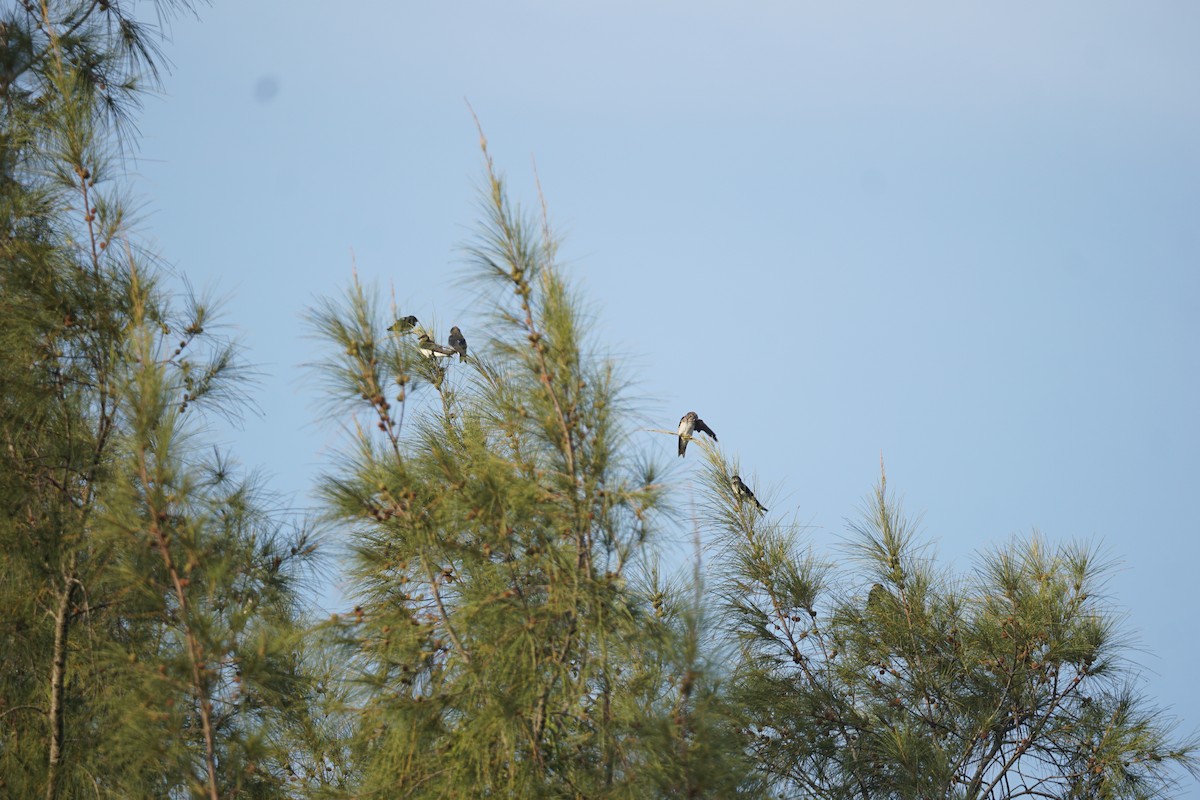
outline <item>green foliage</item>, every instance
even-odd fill
[[[0,716],[0,795],[18,797],[279,796],[289,791],[289,773],[326,735],[312,713],[320,698],[299,624],[300,589],[316,550],[307,526],[278,517],[255,480],[237,477],[226,456],[205,444],[204,410],[236,416],[242,376],[235,347],[213,335],[210,305],[194,298],[179,304],[159,285],[153,259],[137,247],[125,201],[109,181],[113,127],[135,100],[137,72],[153,67],[153,47],[142,26],[113,4],[29,3],[4,12],[0,132],[0,378]]]
[[[311,317],[331,349],[320,369],[333,413],[344,419],[350,445],[339,470],[325,480],[325,499],[348,539],[355,610],[327,625],[348,665],[343,711],[354,732],[338,768],[341,790],[398,797],[429,796],[930,798],[1166,796],[1183,769],[1195,769],[1195,741],[1177,739],[1160,713],[1135,696],[1115,611],[1099,593],[1107,569],[1087,547],[1049,545],[1037,535],[981,556],[974,573],[939,572],[881,481],[840,564],[819,557],[730,482],[741,471],[715,444],[699,439],[708,490],[704,518],[712,558],[686,582],[664,581],[656,568],[653,531],[671,513],[657,467],[642,463],[623,429],[618,366],[588,354],[574,298],[554,261],[555,242],[511,205],[488,160],[483,232],[469,254],[491,314],[484,346],[474,332],[470,361],[424,359],[414,342],[419,331],[385,330],[370,294],[356,283],[342,303],[325,303]]]
[[[482,236],[470,252],[485,295],[496,298],[486,335],[473,334],[470,360],[437,363],[418,354],[414,333],[389,335],[365,291],[356,284],[342,305],[326,304],[313,313],[314,324],[335,351],[320,367],[333,399],[343,401],[352,445],[342,468],[325,482],[326,499],[349,536],[357,608],[331,626],[354,666],[350,710],[356,721],[352,767],[357,790],[392,796],[556,796],[577,797],[730,796],[739,782],[736,751],[721,750],[720,698],[700,651],[696,606],[668,612],[661,587],[657,606],[639,576],[664,490],[656,469],[633,453],[618,415],[623,404],[615,365],[588,354],[574,298],[554,261],[555,244],[544,224],[541,234],[509,201],[489,161]]]
[[[469,334],[471,358],[424,359],[406,326],[386,327],[372,293],[355,283],[343,299],[322,302],[310,317],[328,352],[317,366],[329,414],[344,422],[347,449],[320,486],[329,522],[344,535],[352,610],[306,631],[301,608],[318,549],[315,525],[280,514],[262,483],[207,443],[210,415],[238,416],[246,383],[236,346],[216,335],[211,302],[171,296],[134,234],[118,161],[145,83],[157,79],[158,34],[118,2],[20,1],[0,12],[0,640],[0,795],[18,797],[612,797],[992,798],[1159,798],[1170,792],[1181,769],[1196,771],[1196,740],[1176,737],[1167,718],[1140,697],[1115,608],[1101,593],[1108,568],[1092,549],[1029,537],[985,553],[966,575],[937,569],[881,480],[840,563],[821,558],[729,481],[742,470],[708,440],[697,440],[709,488],[691,577],[664,579],[654,536],[672,517],[670,485],[631,439],[620,365],[596,355],[543,210],[540,224],[512,205],[487,153],[480,234],[468,251],[487,323]],[[159,20],[190,4],[158,0]],[[708,534],[710,561],[702,570],[700,533]]]
[[[820,798],[1164,797],[1176,783],[1179,767],[1195,771],[1196,741],[1174,739],[1170,723],[1130,691],[1135,675],[1125,658],[1115,611],[1099,593],[1107,568],[1090,549],[1074,546],[1051,547],[1038,535],[983,555],[974,573],[962,576],[938,572],[916,543],[915,532],[880,482],[850,545],[850,567],[834,567],[795,547],[794,538],[779,524],[735,506],[723,479],[732,471],[716,448],[707,448],[711,484],[719,495],[708,515],[717,537],[725,607],[740,653],[730,685],[744,725],[745,745],[773,786],[785,795]]]

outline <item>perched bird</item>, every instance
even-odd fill
[[[405,333],[411,331],[418,323],[417,317],[411,315],[397,319],[392,325],[387,328],[388,331],[398,333]]]
[[[718,436],[698,416],[695,411],[689,411],[680,419],[678,430],[678,455],[683,458],[688,443],[694,432],[704,432],[716,441]]]
[[[762,512],[767,513],[767,509],[757,500],[754,494],[749,487],[747,487],[739,476],[735,474],[731,478],[731,486],[737,501],[746,500],[753,502]]]
[[[418,348],[422,355],[428,358],[447,358],[453,356],[456,352],[453,348],[438,344],[432,340],[428,333],[422,331],[418,337]]]
[[[467,356],[467,342],[461,331],[457,326],[453,326],[450,330],[448,342],[450,346],[459,354],[460,360],[465,360]]]

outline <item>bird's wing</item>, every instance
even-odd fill
[[[716,441],[717,441],[717,436],[710,427],[705,424],[703,420],[697,419],[695,423],[695,430],[701,432],[706,433]]]
[[[454,355],[457,352],[452,348],[442,345],[432,341],[423,341],[418,345],[422,353],[444,356]]]

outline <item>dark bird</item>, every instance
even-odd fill
[[[767,509],[757,500],[754,494],[749,487],[747,487],[739,476],[735,474],[731,478],[731,486],[734,493],[735,497],[739,502],[740,507],[740,500],[747,500],[754,503],[762,512],[767,513]]]
[[[448,344],[459,354],[460,360],[465,360],[467,356],[467,342],[461,331],[457,326],[453,326],[450,330],[450,334],[448,340]]]
[[[678,453],[680,457],[684,457],[687,445],[694,432],[702,432],[707,434],[717,442],[717,435],[700,419],[695,411],[689,411],[680,419],[678,430]]]
[[[418,323],[417,317],[409,315],[398,319],[392,325],[387,328],[388,331],[398,333],[405,333],[411,331]]]
[[[422,331],[418,337],[418,347],[421,354],[428,358],[447,358],[456,354],[456,350],[450,347],[438,344],[432,340],[428,333]]]

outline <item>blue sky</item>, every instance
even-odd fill
[[[1200,95],[1200,5],[1184,2],[818,4],[802,2],[691,3],[356,3],[333,15],[327,2],[217,3],[172,25],[165,96],[144,113],[137,189],[146,200],[145,230],[175,269],[229,297],[226,314],[264,376],[257,397],[265,412],[228,437],[238,453],[305,506],[310,481],[337,439],[333,426],[316,424],[315,386],[300,365],[315,358],[301,315],[316,298],[343,291],[354,261],[363,280],[395,292],[405,311],[473,331],[472,293],[457,283],[475,216],[481,164],[468,98],[518,199],[536,204],[530,160],[535,159],[565,261],[596,315],[595,337],[634,370],[633,394],[648,419],[667,428],[694,407],[755,476],[754,488],[773,511],[795,516],[822,549],[838,538],[877,476],[882,451],[890,481],[942,557],[965,569],[974,553],[1037,529],[1052,541],[1093,540],[1121,564],[1109,586],[1138,642],[1148,693],[1174,709],[1188,731],[1200,725],[1194,675],[1200,644],[1191,594],[1200,550],[1200,422]],[[645,446],[671,454],[673,441],[649,437]],[[694,464],[672,473],[684,493]]]

